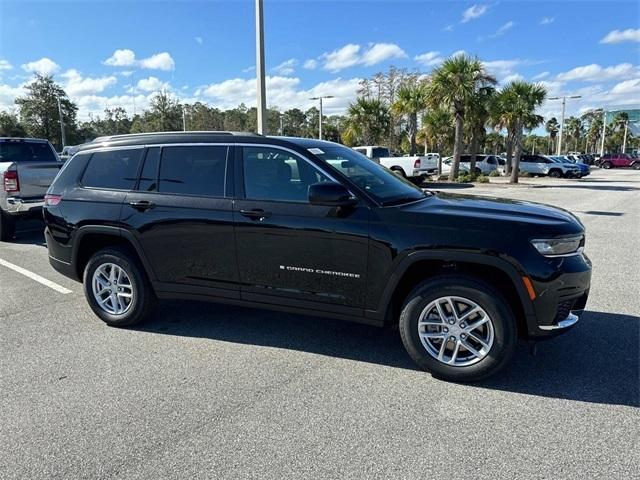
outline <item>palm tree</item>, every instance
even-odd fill
[[[396,99],[391,106],[391,113],[397,116],[406,116],[408,121],[407,126],[407,132],[410,143],[410,155],[414,155],[417,151],[416,138],[418,127],[418,114],[426,108],[427,102],[427,90],[425,82],[419,81],[404,84],[398,89]]]
[[[555,145],[555,140],[560,128],[558,121],[555,117],[553,117],[547,121],[545,125],[546,130],[549,135],[549,154],[551,154],[554,143]]]
[[[518,183],[520,157],[522,152],[522,141],[524,129],[530,130],[542,123],[543,118],[535,113],[536,109],[544,102],[547,92],[543,86],[522,81],[513,81],[503,88],[494,104],[494,114],[510,132],[515,148],[515,157],[511,174],[510,183]]]
[[[442,171],[442,167],[441,162],[443,145],[450,140],[453,136],[454,131],[453,126],[454,120],[450,111],[440,108],[435,108],[428,111],[422,118],[422,128],[418,134],[418,138],[422,138],[425,142],[425,146],[428,141],[435,145],[435,151],[441,154],[438,169],[439,176]]]
[[[578,143],[583,131],[582,121],[576,117],[572,116],[567,119],[565,128],[569,136],[573,139],[574,143],[574,151],[577,151],[578,147]]]
[[[480,142],[486,135],[486,125],[489,119],[490,113],[490,108],[494,97],[497,91],[491,86],[481,88],[472,96],[467,115],[469,131],[471,139],[470,146],[470,173],[475,173],[476,157],[479,148]]]
[[[357,143],[361,143],[365,145],[371,145],[377,143],[390,131],[391,120],[387,106],[383,101],[376,99],[370,99],[359,96],[355,102],[349,105],[345,122],[345,128],[342,136],[344,141],[348,145],[353,145]]]
[[[496,83],[496,79],[487,73],[482,63],[477,57],[471,57],[464,54],[459,54],[446,60],[437,68],[433,72],[429,89],[429,104],[435,107],[439,106],[450,109],[455,117],[455,135],[453,157],[453,164],[448,178],[453,181],[458,174],[462,144],[465,113],[474,97],[481,88],[487,87]]]

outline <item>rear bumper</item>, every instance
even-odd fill
[[[10,215],[22,215],[35,214],[39,213],[44,205],[44,198],[25,199],[12,197],[8,197],[6,201],[7,206],[6,213]]]

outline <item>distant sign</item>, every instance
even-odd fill
[[[611,123],[615,117],[621,113],[625,113],[628,115],[629,121],[628,127],[630,132],[635,136],[640,135],[640,108],[633,109],[629,109],[609,110],[607,108],[606,115],[606,120],[607,124]]]

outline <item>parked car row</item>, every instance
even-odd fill
[[[577,164],[570,159],[563,156],[548,156],[524,154],[520,160],[520,172],[529,174],[535,176],[548,176],[556,178],[579,178],[589,174],[590,170],[587,164]],[[497,170],[499,173],[504,174],[506,164],[506,160],[503,156],[482,154],[476,156],[475,174],[481,174],[488,175]],[[470,168],[470,154],[461,154],[460,172],[469,172]],[[448,157],[444,159],[442,173],[447,175],[450,171],[453,157]]]

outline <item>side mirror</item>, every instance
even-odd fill
[[[358,202],[344,186],[338,183],[332,182],[321,182],[310,185],[308,189],[308,201],[313,205],[339,207],[348,207],[356,205]]]

